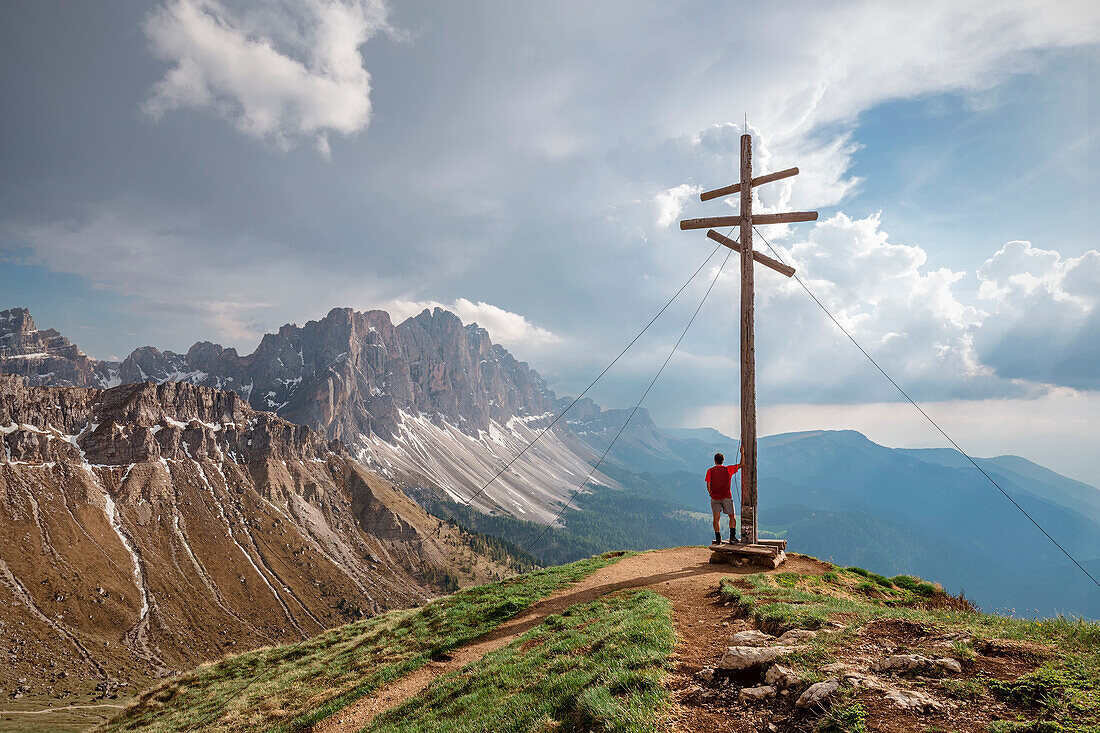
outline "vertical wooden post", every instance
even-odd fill
[[[754,325],[754,281],[752,211],[752,136],[744,133],[741,137],[740,160],[740,192],[741,298],[740,358],[741,362],[741,443],[743,450],[741,513],[741,542],[754,544],[758,541],[756,516],[757,500],[757,460]]]

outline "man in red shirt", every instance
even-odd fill
[[[721,544],[720,518],[723,511],[729,516],[730,544],[736,543],[736,519],[735,508],[730,489],[732,476],[741,468],[741,464],[725,467],[723,454],[717,452],[714,456],[715,465],[707,471],[705,480],[711,499],[711,506],[713,517],[713,527],[715,534],[714,544]]]

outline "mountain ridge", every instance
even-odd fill
[[[39,686],[80,696],[97,686],[103,698],[120,688],[222,655],[226,650],[301,639],[353,618],[416,605],[461,583],[480,582],[512,571],[507,554],[486,555],[483,542],[452,527],[443,528],[402,492],[360,466],[338,442],[267,412],[254,411],[237,393],[181,382],[126,384],[103,390],[74,387],[29,386],[21,376],[0,374],[0,593],[0,626],[11,643],[0,683],[6,690],[19,675],[39,677],[42,664],[53,665]]]

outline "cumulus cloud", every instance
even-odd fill
[[[927,268],[927,254],[921,246],[891,242],[877,215],[855,220],[841,213],[816,224],[805,239],[777,249],[785,261],[797,267],[804,282],[852,335],[908,383],[937,385],[937,391],[989,389],[989,370],[977,359],[972,342],[972,330],[980,326],[983,315],[959,290],[966,273],[942,267]],[[776,287],[765,287],[761,293],[762,308],[777,307],[781,314],[806,305],[806,295],[796,281],[786,280]],[[802,344],[821,343],[821,337],[836,338],[831,326],[815,316],[817,336],[807,332],[796,337]],[[807,320],[805,326],[813,326],[815,320]]]
[[[684,183],[657,194],[654,198],[654,203],[657,213],[657,226],[667,228],[677,220],[684,207],[685,202],[691,197],[702,192],[702,187]]]
[[[892,241],[876,214],[858,220],[838,213],[806,230],[797,230],[788,245],[772,241],[779,258],[796,267],[799,276],[843,326],[893,375],[921,399],[953,399],[1037,395],[1044,387],[1023,383],[990,367],[974,345],[990,313],[977,305],[977,283],[964,272],[930,265],[923,247]],[[896,397],[885,382],[870,375],[869,366],[794,280],[757,268],[757,335],[758,385],[769,402],[810,402],[820,400],[855,402]],[[730,355],[736,353],[738,322],[735,309],[709,307],[698,329],[707,333],[705,344],[695,343],[690,376],[715,394],[729,393]],[[719,280],[713,300],[736,304],[740,277],[736,267],[728,267]],[[756,246],[769,253],[767,245],[759,238]]]
[[[798,69],[802,81],[779,93],[791,100],[803,99],[801,118],[795,118],[798,125],[811,126],[838,120],[850,120],[864,110],[887,99],[911,98],[932,92],[956,91],[973,92],[991,88],[1013,74],[1035,68],[1040,50],[1093,42],[1100,34],[1100,14],[1090,0],[1073,0],[1059,4],[1057,13],[1044,3],[1031,0],[1008,0],[994,4],[937,0],[919,5],[865,1],[843,5],[821,18],[822,27],[809,44],[803,60],[811,63]],[[858,43],[837,43],[837,39],[858,37]]]
[[[1008,242],[975,273],[930,265],[924,247],[892,241],[877,214],[856,220],[840,212],[805,231],[795,231],[787,244],[770,240],[780,258],[797,268],[798,275],[839,322],[892,375],[920,400],[939,400],[1035,397],[1061,389],[1094,390],[1100,387],[1100,251],[1092,250],[1071,258],[1021,242]],[[757,337],[758,383],[771,402],[814,402],[827,395],[830,403],[890,399],[897,396],[807,296],[797,281],[757,268]],[[711,313],[701,325],[717,348],[698,345],[690,363],[694,378],[723,392],[722,381],[729,377],[731,345],[737,344],[737,319],[727,311]],[[740,280],[735,267],[721,276],[715,295],[734,303]],[[758,237],[757,247],[769,253],[768,245]]]
[[[433,301],[413,301],[398,299],[393,300],[383,306],[390,314],[395,323],[417,315],[426,309],[442,308],[453,312],[466,324],[476,323],[487,330],[494,341],[512,349],[516,349],[526,353],[562,343],[563,339],[546,329],[533,324],[522,315],[485,302],[474,302],[464,298],[459,298],[449,304]]]
[[[983,264],[978,273],[983,306],[991,312],[975,335],[975,344],[983,360],[1000,374],[1009,377],[1085,389],[1100,389],[1100,260],[1100,251],[1090,250],[1075,258],[1064,258],[1056,251],[1040,249],[1025,241],[1014,241],[1008,243]]]
[[[327,158],[330,153],[329,133],[348,135],[365,129],[371,118],[370,78],[358,48],[377,32],[387,29],[385,5],[378,0],[312,0],[231,8],[214,0],[171,0],[150,14],[144,28],[154,55],[173,64],[142,107],[155,120],[171,110],[191,108],[209,111],[231,121],[244,134],[271,141],[285,149],[301,138],[313,140],[319,152]]]

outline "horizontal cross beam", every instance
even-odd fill
[[[818,212],[790,212],[777,214],[757,214],[752,216],[752,225],[791,223],[813,221],[818,219]],[[741,224],[742,216],[724,216],[681,220],[680,225],[681,230],[734,227]]]
[[[752,187],[794,176],[799,173],[799,169],[795,167],[785,170],[776,172],[753,178],[751,180],[750,186]],[[740,192],[741,186],[740,182],[736,184],[705,192],[700,195],[701,201],[708,201],[713,199]]]
[[[793,276],[795,272],[795,268],[791,267],[765,255],[758,251],[753,250],[753,260],[774,270],[787,277]],[[739,243],[711,229],[707,233],[707,237],[737,252],[741,253],[741,248]]]

